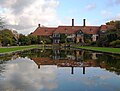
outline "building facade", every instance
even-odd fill
[[[80,43],[84,43],[85,41],[85,35],[90,35],[91,37],[91,41],[95,41],[93,42],[97,41],[100,32],[104,32],[112,28],[113,28],[113,27],[109,25],[93,26],[86,26],[86,21],[87,20],[83,19],[83,26],[75,26],[74,23],[74,19],[72,19],[72,25],[70,26],[66,26],[50,27],[41,27],[39,23],[38,26],[38,28],[32,33],[31,34],[31,35],[38,36],[46,36],[51,38],[53,43],[55,44],[59,44],[61,40],[61,35],[65,35],[66,36],[65,41],[68,42]]]

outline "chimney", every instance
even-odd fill
[[[40,27],[40,24],[38,24],[38,27]]]
[[[72,19],[72,26],[74,26],[74,19]]]
[[[83,19],[83,25],[85,28],[86,24],[86,19]]]

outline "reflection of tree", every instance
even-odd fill
[[[1,75],[6,69],[6,65],[4,65],[8,62],[6,61],[14,60],[19,57],[18,56],[17,54],[11,55],[13,54],[5,54],[7,55],[0,56],[0,77]]]
[[[100,53],[96,54],[96,58],[98,58],[93,60],[92,57],[93,56],[92,53],[94,52],[87,51],[86,50],[82,56],[83,56],[83,62],[86,62],[91,63],[91,66],[105,68],[107,70],[112,71],[110,72],[114,72],[119,75],[120,75],[120,60],[119,62],[120,58],[120,55],[105,54],[98,54]]]
[[[49,50],[36,49],[34,49],[32,50],[26,51],[21,53],[20,56],[23,57],[27,57],[31,58],[34,57],[50,57],[51,53],[52,55],[52,50],[47,49]]]
[[[5,62],[6,61],[11,60],[12,56],[10,55],[3,55],[5,56],[0,56],[0,64]]]
[[[1,64],[3,65],[0,64],[0,77],[5,70],[5,65]]]
[[[11,56],[5,56],[7,55],[3,56],[0,56],[0,77],[2,75],[5,70],[6,66],[4,65],[7,61],[11,59]]]
[[[115,72],[116,74],[120,75],[120,63],[119,59],[120,61],[120,56],[119,55],[115,55],[109,54],[110,55],[106,54],[107,55],[103,54],[99,56],[98,57],[97,61],[96,59],[97,63],[102,64],[99,66],[104,66],[105,69],[111,71],[111,72]]]
[[[92,55],[90,51],[85,51],[83,55],[84,61],[91,59],[91,55]]]

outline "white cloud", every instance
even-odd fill
[[[47,90],[51,89],[49,90],[54,90],[58,85],[56,79],[56,66],[41,66],[39,70],[37,67],[37,65],[38,64],[34,63],[34,61],[27,58],[18,58],[13,61],[9,63],[9,61],[7,66],[6,67],[5,65],[6,69],[10,69],[11,70],[6,70],[4,74],[3,72],[4,78],[5,79],[0,80],[0,90],[9,91],[7,90],[12,91],[40,91],[45,89]]]
[[[7,22],[9,26],[9,27],[12,26],[11,28],[13,28],[19,30],[18,32],[23,33],[27,33],[27,34],[31,32],[30,28],[31,29],[32,29],[38,26],[37,25],[38,23],[42,23],[41,24],[46,26],[50,25],[53,26],[57,25],[62,22],[58,19],[58,18],[57,14],[56,9],[59,4],[58,0],[1,0],[0,2],[0,6],[1,10],[0,11],[3,11],[0,14],[1,16],[5,17]],[[34,31],[33,29],[32,31]]]
[[[92,3],[93,4],[90,4],[85,7],[85,9],[89,11],[90,10],[92,10],[96,8],[96,4]]]

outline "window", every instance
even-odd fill
[[[60,34],[53,34],[53,37],[60,37]]]
[[[58,43],[59,43],[59,40],[56,40],[53,42]]]
[[[53,34],[53,37],[55,37],[55,34]]]
[[[82,33],[80,30],[79,33]]]

